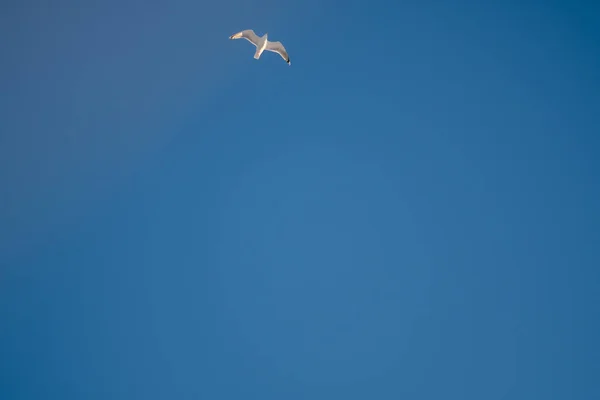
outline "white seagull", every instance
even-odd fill
[[[249,29],[237,33],[228,37],[233,40],[242,38],[247,40],[251,43],[256,46],[256,51],[254,57],[255,59],[259,59],[264,50],[265,50],[277,53],[290,65],[291,65],[290,59],[283,45],[279,41],[273,42],[267,40],[267,32],[262,37],[258,37],[253,30]]]

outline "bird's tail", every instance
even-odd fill
[[[259,59],[262,53],[261,49],[257,46],[256,53],[255,51],[254,59]]]

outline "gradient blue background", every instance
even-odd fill
[[[599,291],[600,275],[600,7],[578,1],[481,3],[448,1],[167,1],[44,2],[32,0],[3,2],[0,22],[0,399],[600,399]],[[250,43],[228,40],[229,35],[249,27],[285,44],[293,60],[290,68],[273,52],[255,61]]]

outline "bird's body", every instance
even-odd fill
[[[259,59],[261,55],[265,50],[277,53],[290,65],[291,65],[290,59],[283,45],[279,42],[274,42],[268,41],[268,34],[265,33],[262,37],[258,37],[254,32],[255,31],[249,29],[242,31],[228,37],[233,40],[242,38],[247,40],[251,43],[256,46],[256,51],[254,57],[255,59]]]
[[[261,37],[260,37],[258,42],[256,45],[256,51],[254,57],[255,59],[259,59],[262,53],[266,48],[269,42],[268,41],[268,35],[266,34]]]

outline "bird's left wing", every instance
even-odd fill
[[[277,53],[289,64],[291,64],[290,59],[287,52],[285,48],[281,43],[282,42],[276,41],[278,42],[268,42],[267,47],[264,49],[266,50]]]
[[[237,33],[228,37],[231,39],[238,39],[243,38],[247,40],[253,44],[253,45],[257,46],[259,41],[259,37],[257,36],[253,30],[249,29]]]

